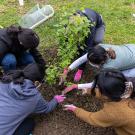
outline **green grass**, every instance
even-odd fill
[[[47,47],[52,47],[57,44],[56,37],[56,30],[54,26],[54,25],[60,21],[58,19],[64,11],[73,11],[79,9],[83,9],[87,7],[95,10],[101,14],[102,14],[104,20],[106,24],[105,43],[118,44],[131,43],[135,43],[135,35],[134,37],[135,31],[135,18],[132,17],[132,14],[135,13],[135,0],[83,0],[43,0],[45,1],[38,0],[39,3],[46,4],[50,4],[54,7],[55,11],[55,15],[50,19],[46,22],[39,26],[36,30],[38,33],[41,39],[41,46],[44,50]],[[4,26],[4,27],[8,26],[12,24],[16,24],[22,15],[26,13],[29,9],[35,5],[37,3],[33,0],[33,1],[29,0],[25,0],[25,6],[23,7],[19,7],[18,1],[14,0],[0,0],[0,25]]]

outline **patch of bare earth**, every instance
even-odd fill
[[[33,135],[116,135],[114,131],[110,128],[98,128],[90,125],[82,121],[75,117],[75,115],[71,112],[69,112],[63,111],[62,106],[64,105],[59,105],[52,113],[45,115],[36,116],[36,122],[37,124]],[[72,103],[79,107],[81,107],[89,111],[91,111],[93,112],[98,110],[103,107],[102,104],[102,102],[95,98],[91,96],[85,95],[86,96],[82,96],[80,92],[74,91],[67,95],[67,98],[64,104],[70,104]],[[60,94],[64,87],[56,85],[50,86],[46,84],[45,84],[42,89],[41,91],[46,100],[50,100],[55,94]],[[85,68],[87,69],[84,74],[83,79],[85,82],[89,82],[93,75],[93,72],[90,71],[90,68]],[[73,81],[73,74],[75,73],[71,73],[69,77],[70,81]],[[49,54],[56,50],[52,49],[49,51],[47,51]],[[51,56],[49,55],[45,54],[47,55],[45,56]],[[46,57],[45,57],[46,59],[48,58]]]

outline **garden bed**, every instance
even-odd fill
[[[69,112],[63,111],[62,106],[64,105],[59,105],[52,113],[45,115],[38,116],[36,119],[36,123],[37,123],[35,130],[34,135],[116,135],[112,129],[110,128],[98,128],[90,125],[76,118],[72,112]],[[89,95],[82,96],[81,93],[82,92],[73,91],[68,94],[65,103],[62,104],[72,103],[79,107],[81,107],[89,111],[96,111],[102,108],[102,102],[99,100]],[[42,89],[41,91],[46,100],[50,100],[55,94],[61,94],[61,91],[65,88],[63,87],[58,85],[54,85],[50,86],[46,84],[42,87]],[[83,82],[89,82],[93,75],[93,72],[90,71],[90,67],[87,67],[83,76],[83,79],[81,80],[86,80]],[[51,53],[52,59],[56,53],[54,53],[52,52],[56,50],[53,47],[52,49],[45,51],[46,55],[45,57],[47,62],[52,61],[50,58],[48,61],[47,56],[49,56],[46,52]],[[73,81],[73,77],[74,73],[71,73],[69,77],[68,78],[72,83]]]

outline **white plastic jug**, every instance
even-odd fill
[[[19,0],[20,7],[21,6],[25,5],[24,4],[24,1],[23,0]]]
[[[48,19],[54,15],[54,11],[52,6],[50,5],[48,5],[42,6],[40,9],[39,5],[37,5],[31,9],[28,13],[23,16],[19,22],[19,25],[26,28],[30,28],[32,29],[36,27]]]

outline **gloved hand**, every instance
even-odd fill
[[[78,70],[75,75],[74,77],[74,81],[77,82],[79,82],[81,79],[82,78],[83,70],[79,69]]]
[[[72,104],[70,105],[64,105],[64,110],[70,111],[74,112],[77,107]]]
[[[90,89],[86,88],[88,89],[82,89],[82,95],[86,95],[87,94],[91,95],[92,93],[91,89],[89,88]],[[97,98],[100,98],[101,97],[101,93],[98,88],[95,88],[95,95],[96,93],[95,97]]]
[[[78,89],[78,85],[76,84],[74,84],[70,86],[65,88],[63,92],[62,90],[62,93],[63,95],[73,90],[74,89]]]
[[[61,74],[60,79],[59,86],[60,84],[61,86],[62,82],[63,84],[66,79],[67,75],[69,71],[68,68],[65,68],[62,75]]]
[[[53,97],[55,98],[53,99],[56,99],[58,103],[62,103],[65,99],[66,97],[63,95],[57,95]]]

